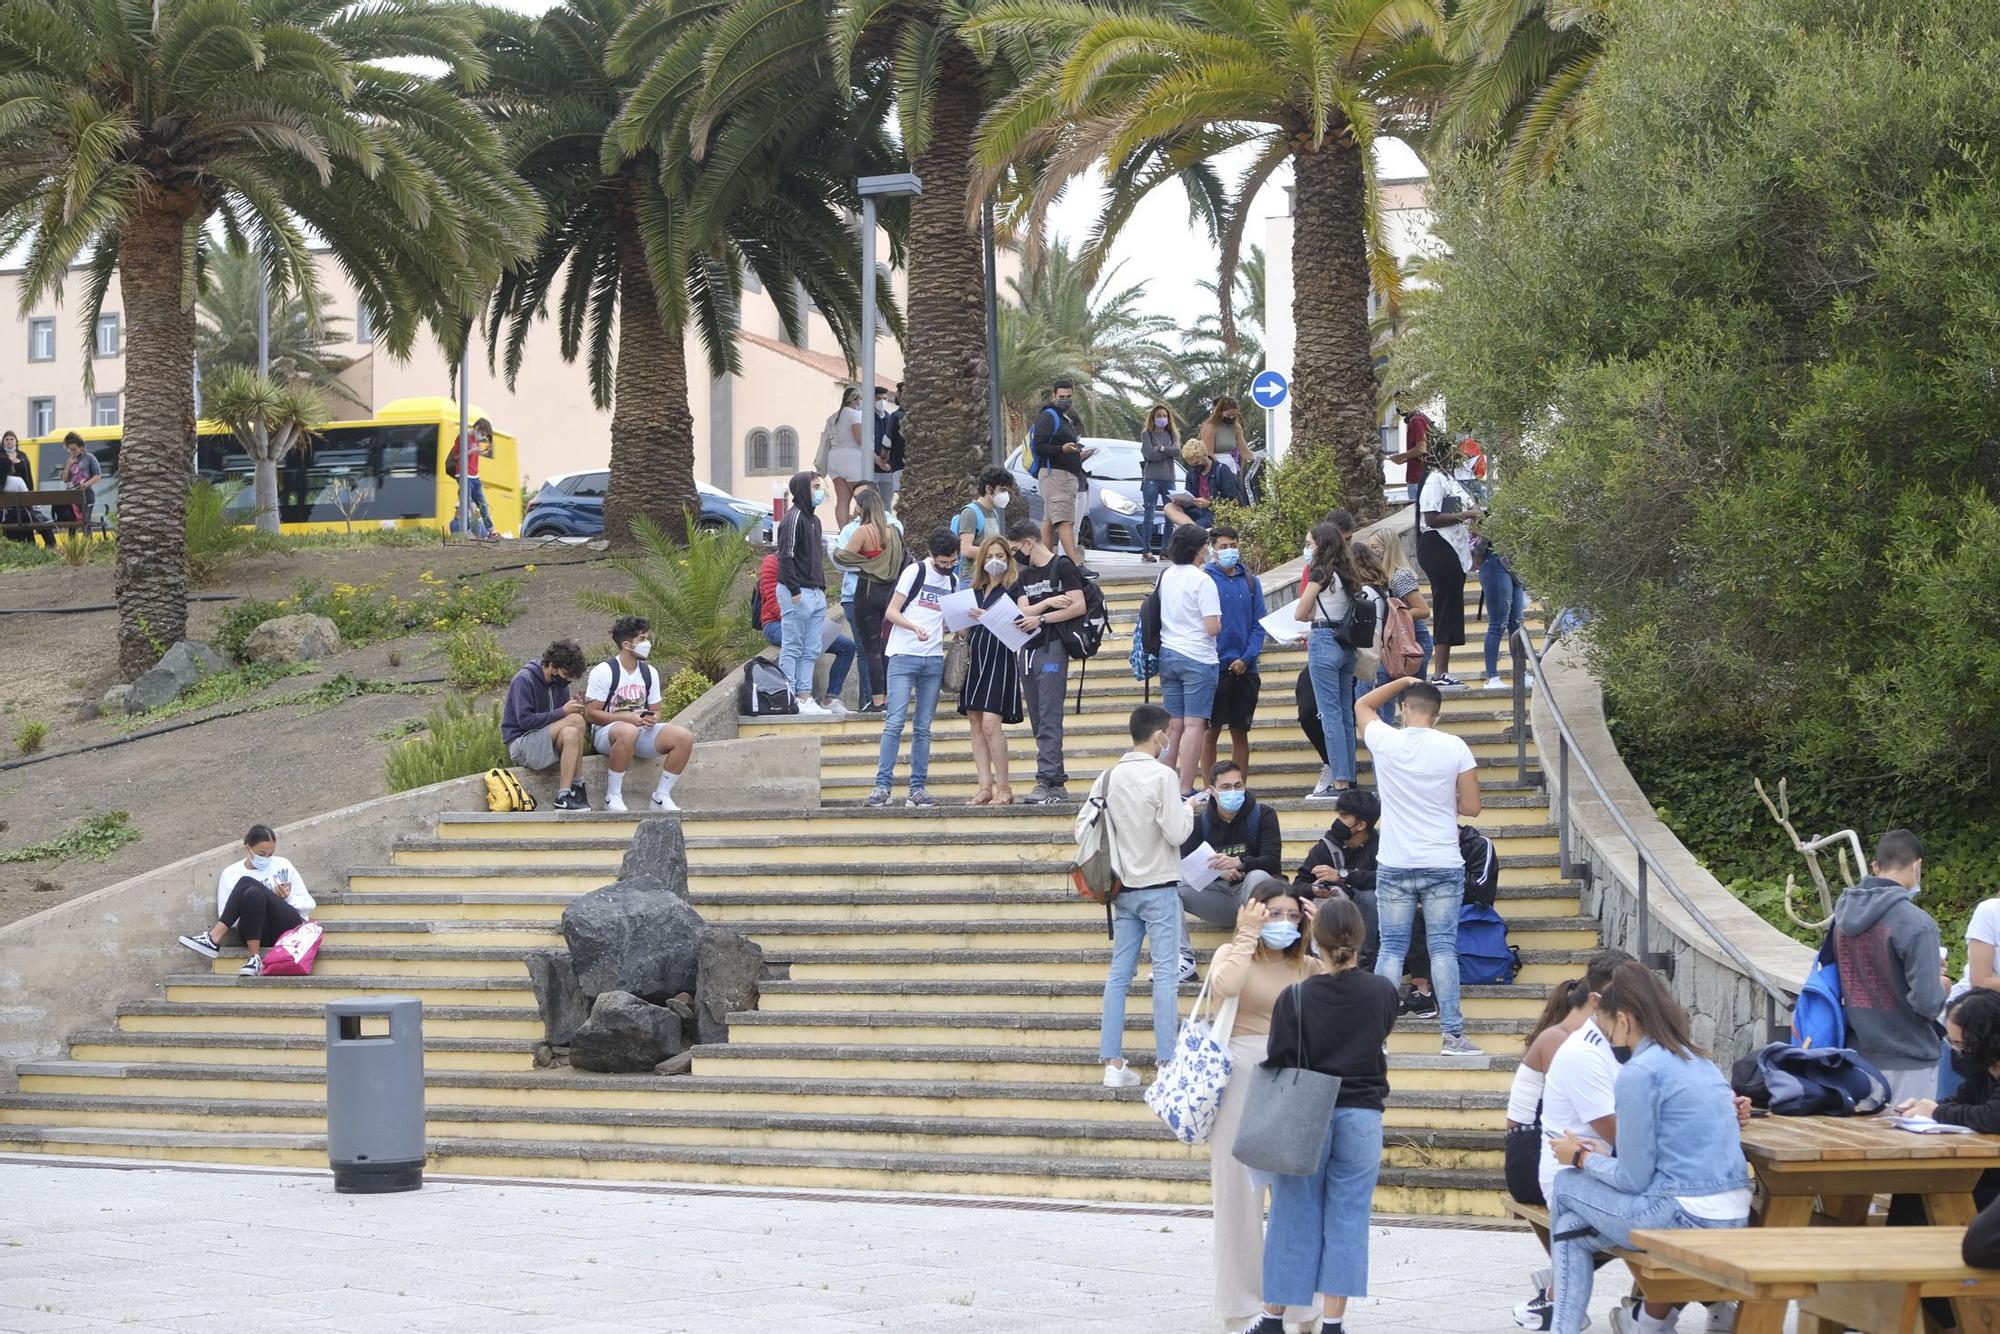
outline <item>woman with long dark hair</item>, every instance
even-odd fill
[[[851,495],[857,510],[852,532],[833,553],[834,563],[857,573],[854,603],[854,637],[865,657],[865,679],[869,682],[872,704],[879,708],[884,704],[887,689],[885,643],[882,625],[896,582],[906,564],[903,532],[891,522],[885,501],[876,486],[856,486]]]
[[[1354,695],[1355,648],[1341,642],[1339,631],[1354,599],[1368,596],[1364,582],[1354,562],[1349,543],[1332,520],[1324,520],[1312,529],[1313,553],[1294,613],[1298,620],[1309,624],[1307,661],[1326,745],[1326,760],[1335,792],[1353,787],[1357,775]]]
[[[773,539],[778,557],[777,603],[781,619],[780,669],[787,676],[799,714],[827,715],[828,711],[814,699],[814,669],[821,652],[821,635],[826,615],[826,579],[822,527],[816,511],[826,497],[817,473],[807,470],[794,474],[787,485],[791,503]]]

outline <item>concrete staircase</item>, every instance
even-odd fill
[[[637,816],[445,814],[431,836],[402,838],[389,866],[352,868],[318,910],[328,936],[312,978],[239,980],[240,953],[168,980],[160,1000],[125,1007],[112,1031],[75,1033],[67,1059],[22,1064],[19,1092],[0,1096],[0,1150],[270,1164],[324,1164],[323,1001],[358,994],[416,995],[425,1001],[429,1134],[434,1171],[979,1193],[1128,1201],[1205,1202],[1207,1150],[1178,1146],[1132,1092],[1101,1088],[1095,1059],[1097,1012],[1108,951],[1101,914],[1064,888],[1072,809],[950,805],[973,788],[966,724],[947,705],[938,719],[930,789],[948,804],[932,810],[864,810],[880,724],[866,719],[745,721],[745,733],[808,728],[821,735],[826,804],[818,811],[724,811],[685,815],[696,907],[758,939],[776,971],[758,1012],[734,1016],[730,1044],[699,1048],[689,1077],[598,1076],[534,1066],[540,1027],[521,954],[559,941],[562,906],[615,875]],[[1527,966],[1517,985],[1468,988],[1469,1033],[1492,1055],[1478,1063],[1440,1059],[1436,1022],[1404,1021],[1391,1039],[1393,1097],[1378,1209],[1459,1216],[1499,1213],[1504,1093],[1525,1031],[1549,982],[1573,975],[1597,936],[1559,872],[1539,774],[1516,772],[1507,695],[1474,689],[1447,702],[1447,721],[1482,757],[1487,829],[1502,853],[1500,908]],[[1303,802],[1319,764],[1293,720],[1291,689],[1303,652],[1267,653],[1252,787],[1282,813],[1288,864],[1298,861],[1332,816],[1328,804]],[[1085,777],[1125,750],[1124,718],[1140,695],[1122,660],[1142,584],[1107,585],[1117,637],[1090,668],[1082,711],[1070,718],[1069,770]],[[1128,1007],[1128,1059],[1153,1064],[1145,966]],[[1019,791],[1032,781],[1032,742],[1019,728],[1011,739]],[[1223,936],[1196,932],[1204,956]]]

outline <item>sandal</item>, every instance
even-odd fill
[[[1010,785],[1001,785],[996,790],[989,805],[1012,805],[1017,803],[1013,790]]]
[[[971,806],[980,806],[990,804],[992,800],[992,793],[990,787],[982,786],[977,789],[975,796],[967,804]]]

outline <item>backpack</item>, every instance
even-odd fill
[[[764,622],[761,594],[761,587],[753,582],[749,597],[749,607],[750,623],[753,628],[761,630]]]
[[[974,517],[975,527],[974,531],[975,547],[982,541],[986,524],[986,511],[975,503],[970,503],[953,516],[948,527],[954,536],[963,536],[962,521],[967,511],[971,511]]]
[[[1482,985],[1511,984],[1521,964],[1518,953],[1508,945],[1504,921],[1491,905],[1467,902],[1460,908],[1456,951],[1458,957],[1461,983]]]
[[[1145,684],[1145,700],[1150,703],[1150,679],[1158,673],[1161,648],[1161,602],[1159,581],[1141,603],[1135,627],[1129,659],[1134,677]]]
[[[1756,1052],[1757,1065],[1769,1093],[1771,1114],[1781,1116],[1834,1116],[1867,1115],[1887,1107],[1892,1093],[1881,1071],[1854,1051],[1842,1048],[1808,1049],[1776,1041]]]
[[[1346,609],[1335,627],[1335,641],[1351,651],[1371,650],[1375,647],[1377,627],[1380,618],[1373,598],[1364,595],[1372,590],[1364,587],[1362,596],[1348,596]]]
[[[1103,595],[1096,582],[1089,578],[1081,578],[1085,610],[1084,616],[1056,623],[1055,630],[1073,660],[1087,660],[1097,654],[1109,625],[1108,611]]]
[[[1847,1043],[1844,1003],[1838,966],[1835,957],[1834,933],[1830,931],[1806,977],[1795,1001],[1793,1018],[1794,1042],[1804,1050],[1843,1049]]]
[[[1492,908],[1496,903],[1499,880],[1498,856],[1493,842],[1474,827],[1462,826],[1458,841],[1465,865],[1463,902]]]
[[[1381,634],[1381,666],[1386,669],[1392,680],[1416,675],[1423,662],[1423,650],[1417,638],[1414,618],[1404,599],[1391,597],[1388,602],[1387,618]]]
[[[1374,622],[1366,643],[1354,648],[1353,672],[1357,681],[1373,682],[1379,673],[1383,627],[1387,614],[1387,595],[1373,586],[1364,586],[1362,597]]]
[[[1115,766],[1101,773],[1078,813],[1075,827],[1078,849],[1069,869],[1069,878],[1079,897],[1107,906],[1107,925],[1110,919],[1109,905],[1123,888],[1113,860],[1114,833],[1108,807],[1109,780]]]
[[[788,680],[777,664],[759,656],[746,662],[739,685],[737,711],[740,716],[756,717],[795,714],[798,710]]]
[[[1049,466],[1048,461],[1032,449],[1032,435],[1028,451],[1029,457],[1028,473],[1030,477],[1038,478]],[[1062,423],[1062,416],[1054,407],[1045,405],[1043,411],[1055,417],[1058,430]]]
[[[615,655],[606,661],[610,674],[610,681],[604,698],[607,705],[616,693],[622,677],[622,669],[619,658]],[[648,702],[653,692],[654,678],[648,665],[642,661],[639,665],[638,671]]]
[[[489,811],[507,813],[533,812],[537,807],[536,799],[529,793],[508,767],[496,767],[487,771],[484,776]]]
[[[445,463],[445,472],[447,476],[455,478],[459,476],[460,446],[454,445],[447,451]]]

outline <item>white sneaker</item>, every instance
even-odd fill
[[[1198,968],[1196,956],[1190,948],[1184,946],[1180,951],[1178,981],[1184,984],[1198,980]]]
[[[621,796],[613,795],[607,795],[605,810],[610,813],[626,813],[628,809]]]
[[[1485,689],[1498,691],[1505,689],[1505,684],[1502,678],[1496,675],[1488,678],[1485,682]]]
[[[1706,1334],[1728,1334],[1735,1329],[1740,1303],[1733,1301],[1710,1304],[1706,1306]]]
[[[656,793],[652,796],[650,803],[651,809],[658,812],[677,812],[681,810],[668,794]]]
[[[845,718],[850,712],[840,699],[831,699],[823,706],[830,715],[839,718]]]
[[[1103,1085],[1111,1088],[1130,1088],[1137,1087],[1142,1083],[1140,1075],[1128,1066],[1117,1066],[1108,1065],[1104,1066]]]
[[[807,697],[797,700],[797,713],[801,716],[831,716],[829,710],[812,699]]]

